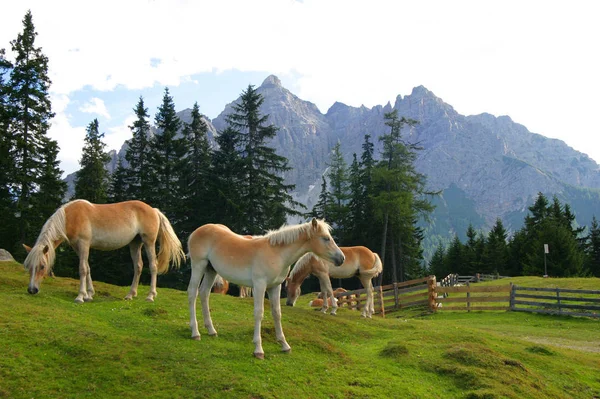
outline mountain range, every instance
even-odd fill
[[[285,177],[286,182],[296,184],[294,197],[311,209],[318,197],[322,176],[326,171],[331,149],[338,141],[349,165],[354,152],[360,157],[365,134],[370,134],[377,156],[382,151],[379,137],[390,130],[384,123],[384,113],[397,109],[398,115],[417,120],[418,124],[402,131],[403,139],[421,146],[415,165],[416,169],[427,177],[428,190],[441,192],[431,200],[437,206],[430,219],[422,222],[426,235],[426,247],[430,248],[438,242],[447,242],[457,233],[462,240],[469,225],[486,232],[499,217],[510,232],[520,228],[528,209],[540,191],[550,198],[555,195],[564,203],[569,203],[580,225],[588,225],[593,215],[600,215],[600,166],[587,155],[575,150],[562,141],[533,133],[507,116],[496,117],[487,113],[469,116],[461,115],[451,106],[422,86],[415,87],[409,95],[396,97],[394,104],[354,107],[336,101],[324,115],[313,103],[299,98],[284,87],[276,76],[270,75],[257,90],[264,98],[260,113],[269,115],[269,122],[280,128],[270,144],[281,155],[287,157],[292,168]],[[237,98],[231,103],[213,120],[207,120],[211,140],[226,126],[225,117],[230,113]],[[117,155],[114,151],[107,169],[113,170],[118,156],[124,156],[126,142]],[[178,114],[182,121],[189,122],[191,110],[187,109]]]

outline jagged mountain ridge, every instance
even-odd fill
[[[390,129],[384,125],[384,114],[396,108],[399,115],[418,120],[420,124],[402,131],[404,139],[421,145],[416,164],[417,170],[427,176],[428,189],[443,192],[434,202],[438,206],[431,221],[426,224],[429,235],[448,236],[457,233],[463,237],[467,223],[473,223],[476,228],[488,229],[499,216],[508,228],[518,229],[528,206],[532,203],[539,191],[551,196],[556,195],[563,201],[571,204],[580,224],[588,224],[592,214],[600,215],[600,172],[598,164],[586,155],[573,149],[563,142],[530,132],[523,126],[504,116],[496,117],[489,114],[466,116],[459,114],[449,105],[422,86],[416,87],[405,97],[398,95],[393,106],[389,103],[372,107],[352,107],[336,101],[324,115],[313,103],[302,100],[283,87],[277,77],[269,76],[257,90],[265,98],[260,111],[269,115],[269,122],[279,127],[277,135],[270,143],[280,155],[286,156],[292,169],[285,177],[287,182],[296,185],[295,198],[311,209],[319,193],[321,176],[326,169],[330,151],[338,140],[349,164],[354,153],[360,156],[365,134],[370,134],[378,155],[381,150],[380,136]],[[208,123],[211,138],[226,127],[226,117],[238,99],[226,106],[221,114]],[[184,122],[189,122],[189,109],[178,114]],[[122,156],[125,150],[124,146],[118,153]]]

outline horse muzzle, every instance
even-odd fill
[[[345,259],[344,255],[342,254],[338,255],[337,254],[334,258],[334,262],[335,266],[340,266],[344,263]]]
[[[34,295],[38,293],[39,291],[40,290],[36,287],[28,287],[27,292],[30,294]]]

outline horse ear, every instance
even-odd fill
[[[317,219],[316,218],[312,218],[312,221],[311,221],[313,229],[317,229],[318,225]]]
[[[49,247],[50,246],[46,245],[43,250],[43,253],[44,255],[47,254],[48,250],[49,252]]]
[[[31,247],[25,244],[22,244],[22,245],[27,252],[29,253],[32,249]]]

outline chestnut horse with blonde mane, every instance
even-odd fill
[[[223,225],[209,224],[201,226],[189,236],[188,247],[192,270],[188,290],[188,296],[190,315],[190,326],[193,339],[199,340],[200,336],[196,315],[196,300],[199,294],[201,302],[204,323],[209,335],[213,336],[217,334],[210,315],[209,300],[210,291],[217,274],[235,284],[253,288],[254,294],[254,314],[255,324],[253,341],[255,345],[254,356],[260,359],[264,359],[261,335],[261,324],[264,313],[264,296],[268,292],[277,341],[281,344],[283,352],[290,352],[291,348],[286,341],[281,324],[281,311],[280,300],[281,284],[287,276],[290,266],[306,253],[311,252],[338,265],[343,263],[344,255],[335,243],[330,233],[331,227],[323,221],[313,219],[309,222],[293,226],[286,226],[262,236],[255,236],[251,240],[235,233]]]
[[[373,285],[371,280],[382,272],[382,263],[378,255],[362,245],[352,247],[340,247],[345,257],[345,261],[341,266],[337,267],[332,264],[309,253],[300,258],[286,279],[287,300],[286,305],[293,306],[300,295],[302,282],[311,274],[319,279],[323,301],[322,311],[326,314],[329,302],[332,308],[331,314],[336,314],[338,306],[335,300],[330,278],[348,278],[357,276],[366,290],[367,296],[367,301],[361,312],[363,317],[371,317],[374,312]],[[331,300],[327,300],[328,295]]]
[[[80,280],[79,293],[74,302],[92,301],[94,293],[88,260],[90,248],[108,251],[117,249],[129,244],[130,252],[133,261],[134,275],[130,290],[125,299],[131,299],[137,295],[137,290],[143,265],[141,249],[144,245],[151,274],[151,285],[147,300],[152,302],[157,295],[156,288],[157,273],[167,273],[171,260],[176,268],[185,257],[182,247],[168,220],[159,210],[139,201],[129,201],[111,204],[93,204],[85,200],[74,200],[62,206],[45,222],[33,248],[25,247],[30,252],[24,262],[24,267],[30,272],[29,294],[38,294],[40,282],[52,269],[55,259],[55,250],[61,243],[66,241],[78,255]],[[156,256],[155,245],[158,240],[160,249]]]

